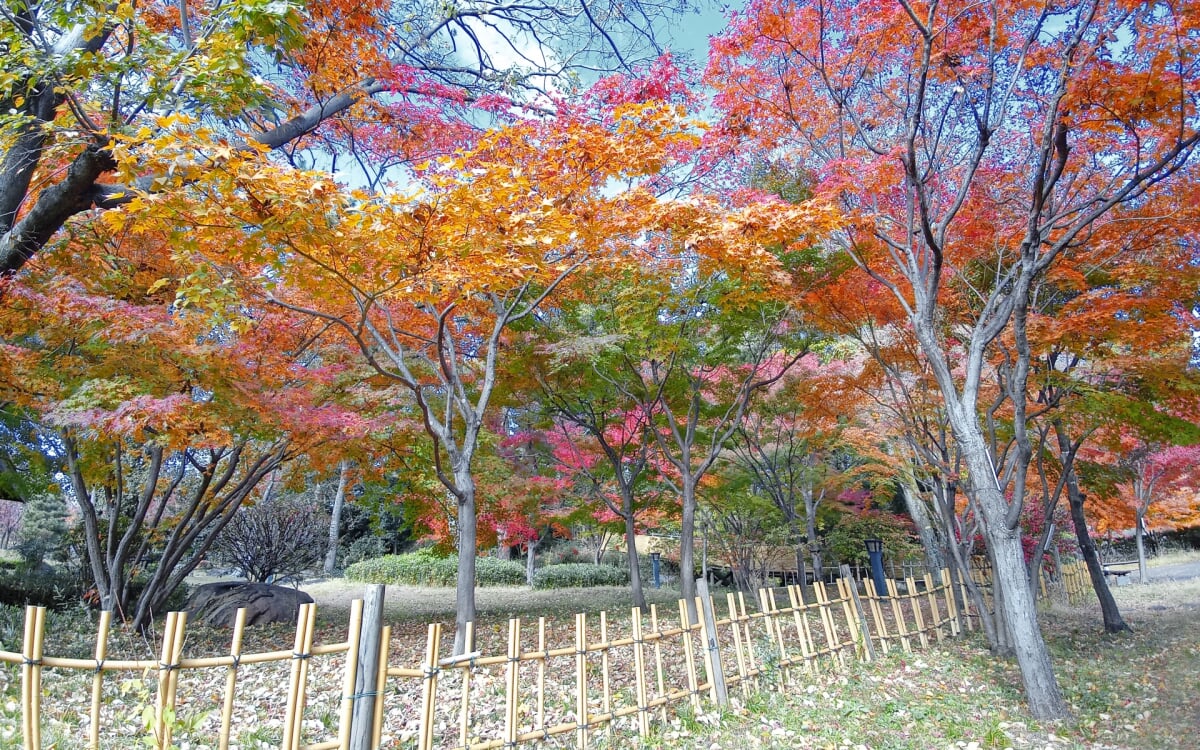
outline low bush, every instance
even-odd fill
[[[0,604],[16,605],[20,606],[29,605],[44,606],[50,609],[60,609],[80,604],[88,584],[77,577],[57,572],[40,571],[32,575],[23,569],[16,569],[0,571]]]
[[[581,563],[570,563],[543,567],[535,572],[533,583],[534,589],[544,589],[625,585],[629,583],[629,573],[627,569],[604,565]]]
[[[455,586],[457,578],[457,557],[441,557],[427,549],[403,555],[390,555],[364,560],[347,567],[345,577],[350,581],[399,585],[436,586]],[[476,562],[476,583],[480,586],[515,586],[525,584],[525,567],[520,563],[489,558],[478,558]]]

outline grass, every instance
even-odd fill
[[[1200,670],[1200,580],[1115,587],[1114,592],[1134,633],[1103,635],[1097,605],[1047,610],[1042,620],[1072,719],[1050,725],[1030,721],[1022,703],[1019,674],[1014,663],[992,659],[979,636],[944,641],[923,652],[906,655],[895,653],[871,664],[854,664],[842,673],[797,674],[785,685],[776,669],[761,692],[744,696],[735,688],[733,705],[724,710],[684,711],[657,728],[645,747],[662,749],[787,748],[881,749],[1086,748],[1090,750],[1171,750],[1187,745],[1200,725],[1200,705],[1193,690]],[[617,588],[544,592],[521,589],[481,590],[479,646],[485,653],[504,653],[506,616],[547,616],[563,629],[577,611],[611,611],[614,623],[629,606],[627,590]],[[427,620],[453,621],[453,592],[390,587],[385,619],[394,625],[394,663],[416,663],[423,648]],[[79,747],[79,723],[91,674],[60,674],[47,678],[48,697],[45,736],[59,748]],[[263,670],[258,678],[246,673],[242,747],[275,747],[280,706],[257,706],[250,699],[261,690],[275,694],[287,671]],[[83,611],[52,618],[47,654],[87,656],[94,628]],[[323,613],[318,643],[334,642],[346,636],[342,601],[361,594],[361,587],[324,583],[311,589]],[[0,748],[19,747],[19,682],[16,669],[0,670]],[[135,714],[146,699],[115,690],[121,678],[113,678],[109,695],[125,702],[110,714],[118,723],[103,747],[131,746],[136,728]],[[228,650],[228,631],[189,628],[187,655],[213,655]],[[247,630],[246,652],[290,645],[290,627],[275,626]],[[329,734],[336,710],[336,688],[328,702],[311,695],[309,719],[316,739]],[[115,633],[110,654],[155,658],[154,642]],[[413,731],[401,714],[411,708],[396,692],[388,709],[400,723],[391,737],[406,742]],[[314,680],[338,681],[340,672],[333,661],[313,660]],[[664,614],[675,611],[675,591],[648,591]],[[206,693],[181,709],[181,716],[213,707]],[[489,695],[499,689],[499,672],[483,678]],[[615,739],[615,747],[638,747],[631,739]],[[494,716],[480,714],[480,733]],[[1179,557],[1166,564],[1190,561]]]

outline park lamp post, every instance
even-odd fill
[[[881,597],[887,597],[887,590],[882,562],[883,554],[883,541],[879,539],[865,539],[864,543],[868,552],[872,576],[877,594]]]
[[[651,560],[653,584],[655,589],[661,588],[661,570],[660,566],[661,554],[660,552],[651,552],[650,555]]]

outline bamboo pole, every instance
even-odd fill
[[[687,602],[680,598],[679,605],[681,628],[681,637],[684,650],[688,684],[691,705],[697,713],[701,710],[698,693],[698,682],[695,662],[694,645],[692,639],[692,628],[688,615]]]
[[[223,701],[221,719],[221,727],[219,731],[219,750],[228,750],[230,739],[231,727],[237,675],[241,657],[242,642],[245,628],[246,612],[245,608],[239,608],[236,613],[230,652],[232,662],[227,668],[226,683]]]
[[[963,604],[963,617],[968,631],[973,633],[975,625],[970,613],[970,606],[969,591],[965,579],[965,575],[960,567],[958,570],[958,584],[961,600]]]
[[[951,635],[956,637],[961,634],[961,622],[959,616],[959,611],[955,600],[952,580],[948,569],[942,568],[939,573],[942,589],[945,596],[945,600],[951,632]]]
[[[358,663],[358,647],[361,633],[363,600],[355,598],[351,604],[348,626],[346,662],[344,675],[338,739],[338,750],[345,750],[349,748],[354,703],[356,699],[355,692],[355,680]],[[242,619],[244,610],[239,610],[239,618]]]
[[[167,721],[167,697],[170,672],[172,668],[173,640],[176,634],[176,623],[179,612],[168,612],[165,620],[158,670],[155,712],[154,736],[156,747],[164,749],[168,747],[166,727]]]
[[[374,698],[374,711],[372,716],[373,728],[371,740],[371,750],[378,750],[381,743],[384,720],[384,696],[388,671],[388,662],[390,649],[391,627],[386,625],[381,628],[377,675]]]
[[[469,738],[470,716],[470,692],[473,680],[474,666],[474,659],[469,659],[463,668],[462,677],[459,723],[459,744],[464,747],[468,746]],[[473,622],[467,622],[465,630],[465,643],[474,643]]]
[[[841,578],[839,582],[852,600],[854,610],[857,614],[859,626],[859,631],[863,639],[866,661],[875,661],[877,657],[872,641],[872,637],[869,628],[867,618],[860,599],[857,584],[850,574],[849,565],[844,565]]]
[[[610,652],[611,648],[609,644],[607,615],[607,611],[601,611],[600,616],[601,641],[602,645],[601,653],[602,691],[603,701],[602,705],[604,713],[608,715],[609,719],[605,725],[605,736],[607,745],[611,746],[613,738],[613,725],[610,677]]]
[[[586,614],[580,612],[576,617],[576,702],[577,750],[587,750],[587,738],[588,710],[586,681],[587,655]]]
[[[631,620],[634,643],[635,695],[638,711],[638,726],[639,736],[645,739],[649,734],[648,700],[645,673],[645,661],[643,631],[643,614],[639,606],[631,609]]]
[[[283,750],[296,750],[299,744],[300,728],[302,721],[304,684],[306,677],[305,671],[308,654],[307,646],[311,645],[310,636],[310,621],[312,604],[302,604],[298,612],[289,683],[288,701],[286,705],[282,745]]]
[[[435,725],[435,705],[439,667],[439,654],[441,634],[441,623],[433,623],[428,626],[426,656],[423,668],[422,708],[419,729],[418,750],[432,750]]]
[[[301,747],[303,734],[303,717],[306,706],[309,669],[309,662],[311,657],[315,626],[315,603],[302,604],[302,609],[307,609],[304,637],[302,646],[303,650],[299,659],[300,669],[295,721],[293,727],[294,739],[292,747],[297,749]]]
[[[943,641],[942,620],[938,604],[934,587],[932,575],[927,572],[923,575],[926,588],[926,595],[928,599],[931,611],[932,623],[938,643]]]
[[[793,617],[793,622],[797,635],[797,639],[800,645],[802,659],[804,660],[804,671],[811,674],[813,670],[813,658],[810,644],[806,641],[804,629],[804,608],[798,585],[791,585],[786,588]]]
[[[22,705],[24,746],[28,750],[41,750],[41,665],[44,640],[45,607],[26,606],[22,654],[23,658],[22,673]]]
[[[741,626],[738,615],[736,599],[732,592],[726,594],[726,600],[728,612],[728,617],[733,635],[736,662],[740,688],[744,700],[749,694],[749,679],[746,669],[746,664],[742,649]]]
[[[763,589],[764,599],[767,605],[765,609],[768,614],[768,627],[779,653],[781,684],[785,684],[791,680],[791,673],[790,658],[787,652],[786,643],[779,620],[780,612],[773,589]]]
[[[891,606],[903,649],[907,653],[912,653],[911,643],[909,636],[909,631],[900,602],[900,597],[894,580],[889,578],[886,583],[889,595]]]
[[[184,642],[187,617],[187,612],[178,612],[175,621],[175,633],[172,639],[172,645],[170,665],[167,676],[167,693],[166,700],[167,718],[172,720],[165,722],[164,731],[165,739],[163,745],[166,749],[171,747],[177,708],[177,689]]]
[[[879,596],[873,585],[867,584],[864,588],[873,620],[879,635],[879,639],[882,650],[885,655],[890,652],[892,637],[889,631]]]
[[[859,657],[858,650],[859,639],[862,634],[859,631],[859,621],[854,615],[848,590],[848,586],[853,584],[853,577],[849,576],[839,578],[837,582],[838,594],[838,599],[840,603],[850,639],[850,643],[854,645],[856,650],[855,657],[865,661],[865,657]],[[846,570],[849,574],[849,565]],[[869,641],[869,635],[865,638]]]
[[[107,655],[107,641],[111,623],[112,611],[105,610],[100,613],[96,645],[94,653],[96,664],[95,673],[93,677],[90,714],[89,745],[92,750],[99,750],[99,731],[101,698],[104,667],[104,661]]]
[[[915,580],[911,577],[907,577],[905,580],[908,591],[908,598],[911,604],[914,615],[915,625],[921,643],[922,649],[927,649],[929,645],[924,618],[920,602],[920,596],[917,590]]]
[[[661,631],[658,618],[656,604],[651,604],[651,625],[652,631],[655,636],[654,643],[657,691],[656,700],[662,699],[666,692],[661,650]],[[660,708],[661,720],[665,723],[667,719],[665,700]]]
[[[507,653],[507,668],[505,692],[505,716],[504,729],[505,747],[515,747],[518,732],[519,684],[520,628],[520,618],[510,618],[509,623]]]
[[[549,657],[546,638],[546,619],[541,615],[538,619],[538,648],[542,657],[538,660],[537,667],[538,672],[537,681],[537,728],[545,728],[545,706],[546,688],[545,683]]]
[[[739,591],[737,595],[740,614],[746,648],[747,672],[753,676],[755,690],[761,689],[760,671],[757,667],[751,628],[751,618],[747,611],[744,594]]]
[[[842,653],[839,647],[840,643],[836,633],[836,628],[829,610],[830,604],[827,594],[825,585],[823,581],[814,581],[814,592],[816,596],[818,611],[822,624],[826,642],[834,669],[844,666]]]

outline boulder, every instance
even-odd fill
[[[295,589],[263,583],[249,583],[233,581],[204,584],[198,587],[189,596],[187,607],[189,621],[221,627],[233,627],[238,608],[246,608],[246,625],[252,625],[279,622],[295,623],[300,605],[315,601],[307,593]]]

